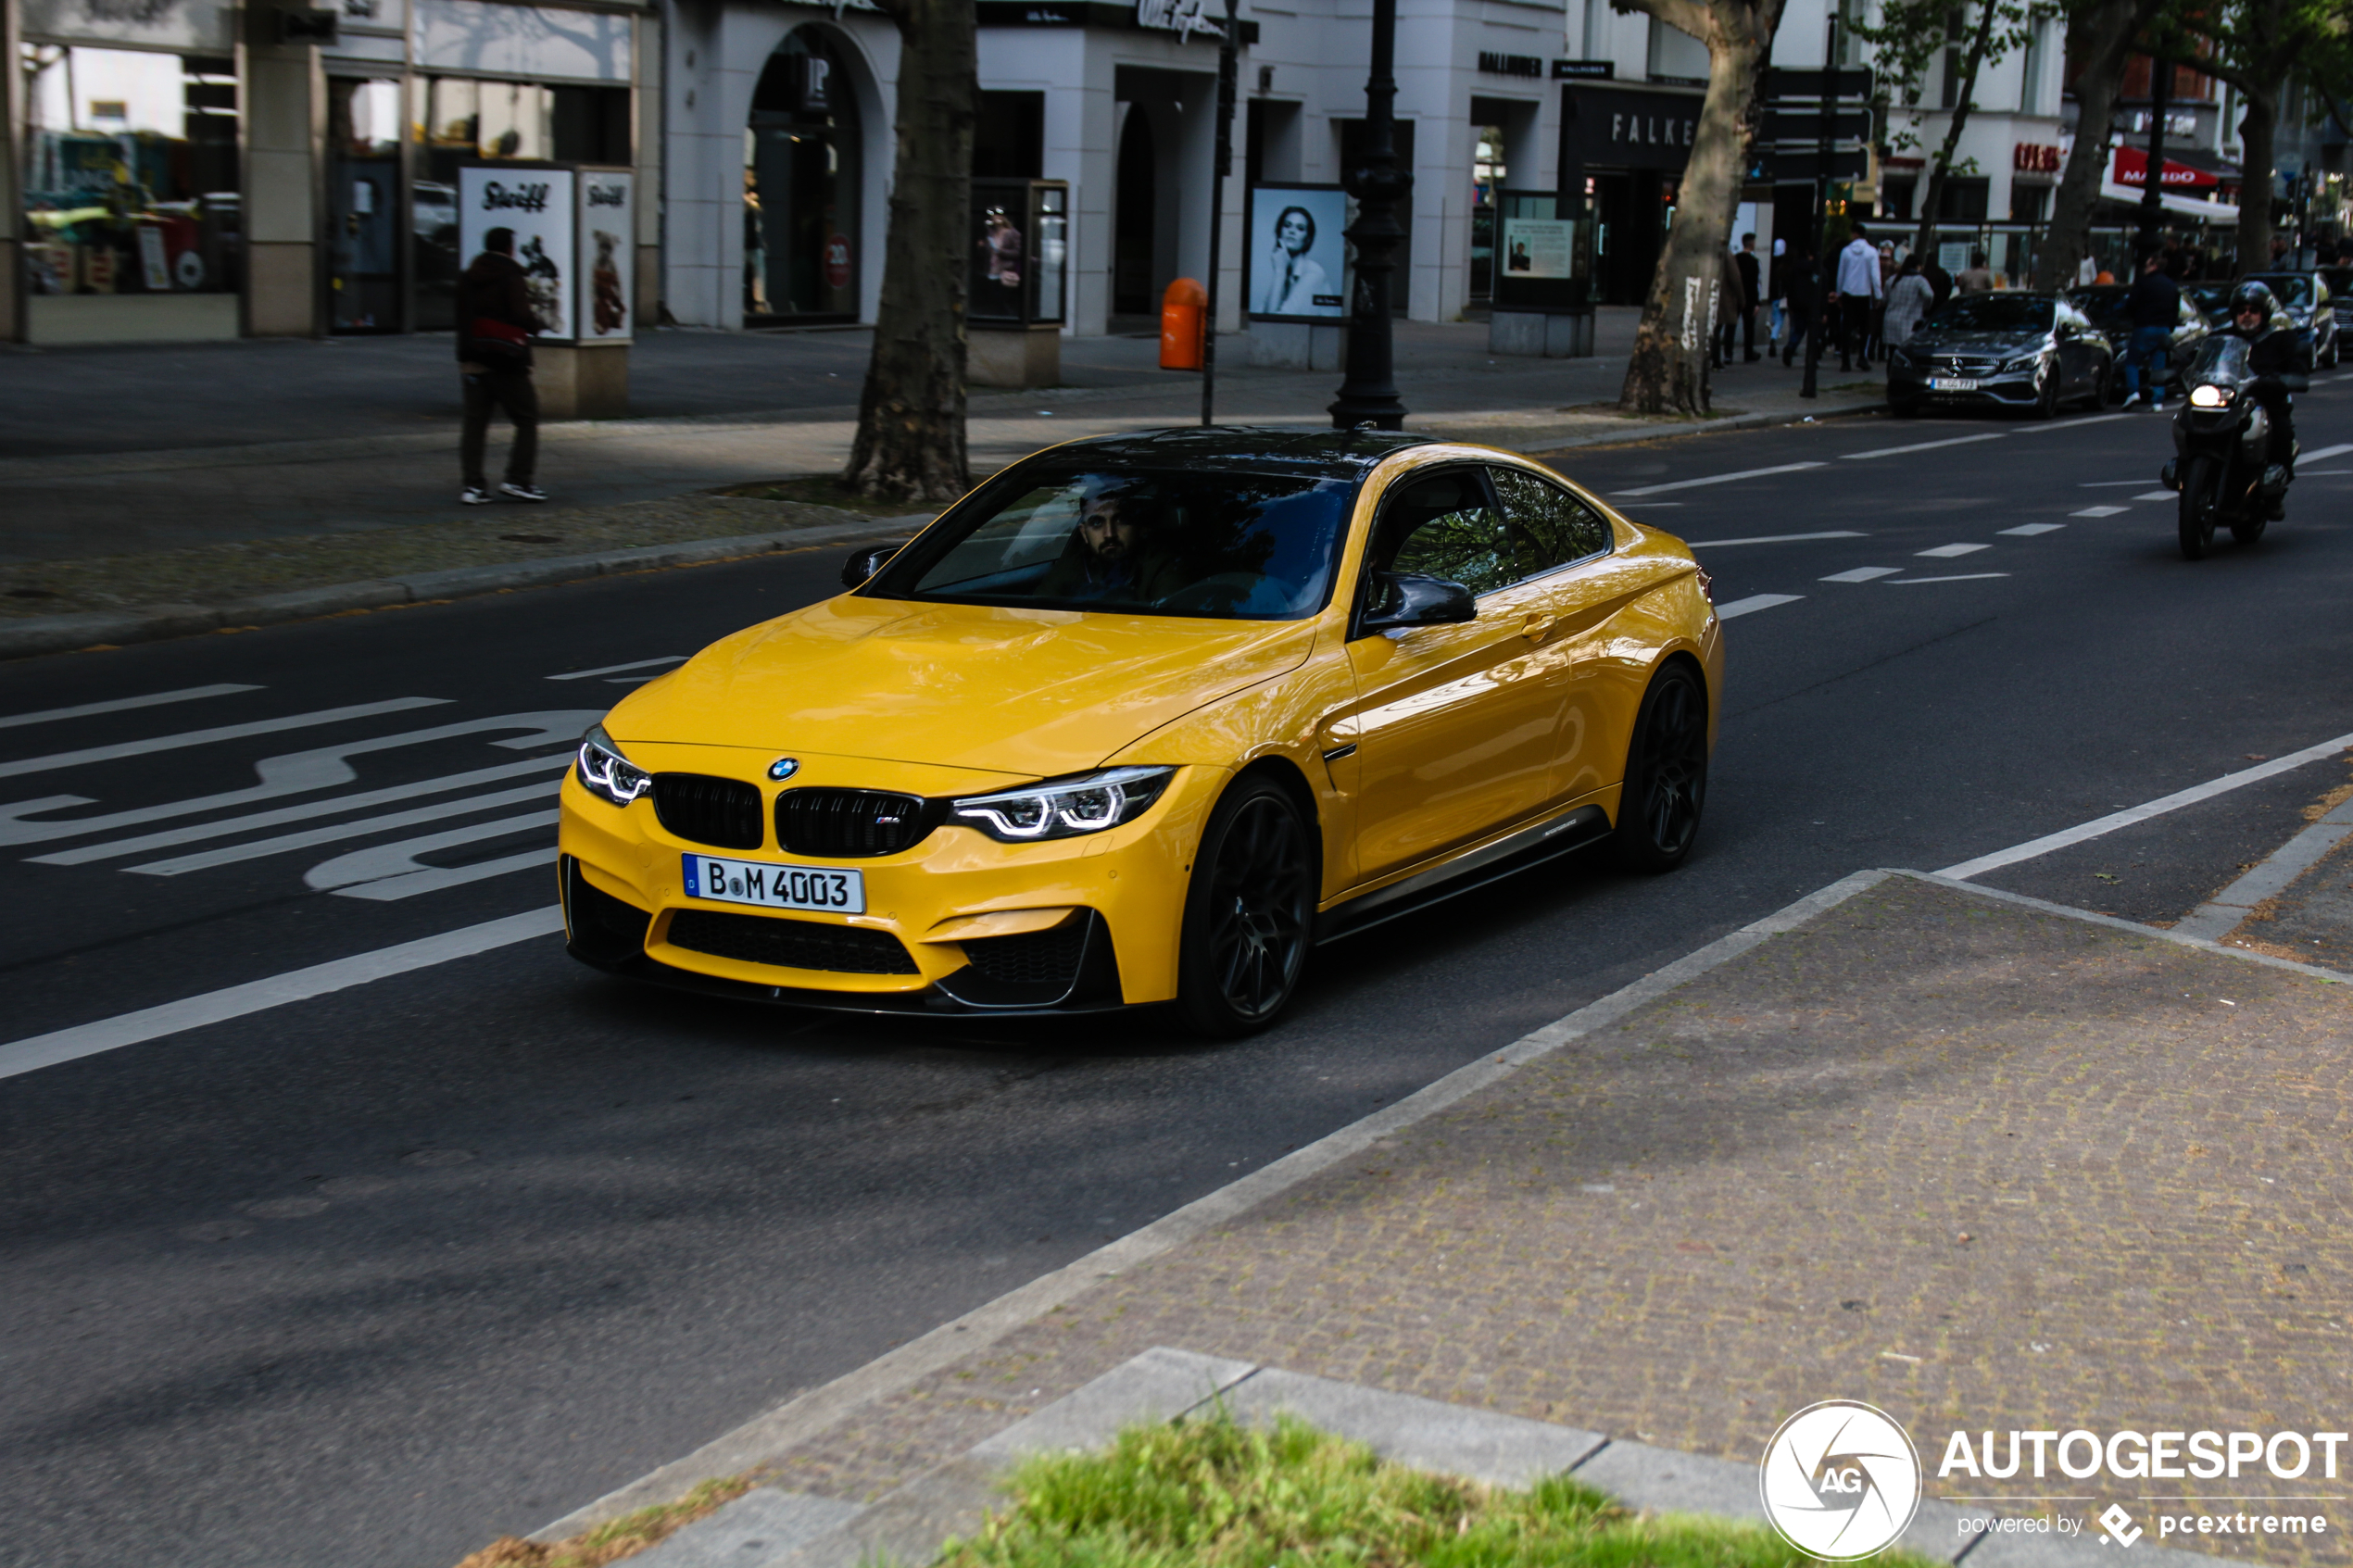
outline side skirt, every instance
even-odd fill
[[[1556,819],[1531,827],[1447,863],[1359,897],[1324,913],[1318,918],[1315,940],[1318,946],[1332,943],[1597,843],[1613,832],[1607,813],[1597,804],[1589,804]]]

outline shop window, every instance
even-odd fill
[[[748,324],[780,319],[856,320],[859,308],[858,238],[862,234],[862,135],[846,62],[818,31],[803,26],[791,33],[769,58],[756,85],[744,143],[743,312]]]
[[[1940,193],[1938,219],[1940,222],[1983,223],[1988,220],[1990,181],[1984,178],[1955,177],[1947,179]]]
[[[339,332],[394,332],[401,329],[399,204],[401,88],[397,81],[331,78],[328,82],[328,197],[326,248],[331,330]]]
[[[19,63],[26,87],[27,136],[24,149],[27,287],[34,295],[236,293],[243,273],[243,248],[233,62],[219,58],[60,45],[22,45]]]
[[[1889,220],[1908,221],[1913,217],[1916,184],[1912,180],[1883,180],[1881,190],[1881,199],[1878,205],[1879,215]]]

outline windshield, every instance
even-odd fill
[[[2312,304],[2311,278],[2299,274],[2284,275],[2259,275],[2254,280],[2266,285],[2283,306],[2303,309]]]
[[[2052,326],[2054,306],[2050,297],[1994,293],[1957,296],[1933,313],[1928,326],[1955,331],[2011,332],[2047,330]]]
[[[2248,340],[2233,334],[2217,334],[2205,339],[2185,375],[2186,383],[2192,385],[2203,383],[2234,385],[2250,378]]]
[[[888,564],[868,591],[878,596],[1045,608],[1090,609],[1218,619],[1277,620],[1303,618],[1320,610],[1327,596],[1354,495],[1355,481],[1245,472],[1064,466],[1027,466],[973,499],[942,534]]]
[[[2131,291],[2120,287],[2083,289],[2075,292],[2069,297],[2095,322],[2106,324],[2111,321],[2121,321],[2125,315]]]

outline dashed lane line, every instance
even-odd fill
[[[1831,583],[1859,583],[1899,573],[1904,569],[1880,566],[1864,566],[1824,576],[1818,581]]]
[[[1984,580],[2007,577],[2012,574],[2006,572],[1980,572],[1972,573],[1908,578],[1899,577],[1890,579],[1887,585],[1907,585]]]
[[[193,1029],[201,1028],[379,980],[438,965],[562,930],[560,909],[550,906],[154,1007],[0,1046],[0,1078],[9,1077]]]
[[[2310,452],[2298,454],[2298,461],[2307,463],[2323,460],[2353,453],[2353,443],[2330,445]]]
[[[2069,515],[2078,518],[2102,518],[2122,514],[2131,508],[2125,507],[2103,505],[2080,509]]]
[[[1739,546],[1869,537],[1866,533],[1854,531],[1825,532],[1685,542],[1688,548],[1717,548]]]
[[[1969,444],[2006,438],[2009,432],[1995,432],[1869,450],[1841,455],[1843,460],[1866,460],[1893,456],[1908,454]]]
[[[684,662],[688,656],[662,656],[654,658],[585,670],[566,672],[547,676],[546,680],[561,682],[580,680],[651,668],[656,666]]]
[[[107,714],[266,689],[258,685],[240,684],[217,684],[141,696],[0,717],[0,729]]]
[[[2160,489],[2135,495],[2129,499],[2140,503],[2171,501],[2176,498],[2175,492]]]
[[[1952,558],[1993,547],[1983,543],[1955,543],[1921,550],[1914,553],[1919,557],[1940,558]]]
[[[2067,829],[1946,867],[1935,874],[1963,880],[2095,838],[2234,790],[2353,747],[2353,734],[2348,734],[2125,809]]]
[[[121,759],[164,751],[360,719],[448,703],[447,698],[404,697],[317,710],[311,712],[91,747],[0,763],[0,777],[11,777],[98,762]]]
[[[1803,470],[1826,466],[1823,461],[1809,460],[1680,481],[1613,492],[1615,496],[1634,497]]]
[[[1800,600],[1804,596],[1768,594],[1761,594],[1743,597],[1716,608],[1718,621],[1729,620]]]
[[[2034,537],[2052,532],[2064,530],[2066,524],[2040,522],[2020,525],[1997,531],[2002,535],[2024,537]]]

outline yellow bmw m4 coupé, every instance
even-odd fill
[[[1311,948],[1604,838],[1636,868],[1666,871],[1688,856],[1700,822],[1722,677],[1719,630],[1705,575],[1680,540],[1632,522],[1537,463],[1497,450],[1394,434],[1208,428],[1082,441],[1033,454],[979,486],[904,546],[853,555],[840,596],[734,633],[626,698],[585,738],[563,789],[559,870],[571,952],[610,972],[722,995],[803,1006],[919,1014],[1021,1014],[1173,1002],[1194,1029],[1230,1035],[1267,1025],[1294,996]]]

